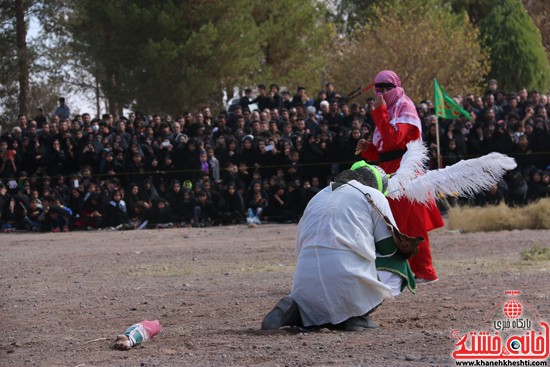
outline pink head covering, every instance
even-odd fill
[[[391,83],[397,87],[391,90],[384,93],[379,93],[375,91],[375,95],[382,95],[387,105],[389,111],[395,104],[404,94],[404,90],[401,86],[401,82],[399,77],[394,71],[388,70],[383,70],[376,75],[375,80],[375,85],[379,83]]]
[[[388,111],[388,117],[391,125],[397,129],[396,124],[399,123],[406,123],[416,126],[421,132],[421,123],[414,104],[410,98],[406,95],[403,88],[402,89],[400,78],[394,71],[388,70],[383,70],[376,75],[375,80],[375,84],[382,83],[390,83],[396,86],[396,87],[384,93],[378,93],[375,88],[375,95],[383,95]],[[381,137],[379,132],[375,131],[373,141],[377,146],[382,147],[378,143]]]

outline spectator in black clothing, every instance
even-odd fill
[[[270,109],[271,105],[271,101],[266,90],[266,88],[264,84],[260,84],[257,86],[258,90],[258,96],[250,103],[256,103],[258,107],[259,111],[263,111],[266,109]]]
[[[243,113],[245,109],[248,109],[249,104],[253,103],[252,102],[252,89],[248,88],[246,88],[244,92],[244,96],[241,97],[239,101],[239,105],[242,107]]]
[[[286,197],[285,186],[280,184],[274,184],[271,188],[268,201],[270,205],[266,207],[265,215],[271,220],[276,222],[283,223],[284,221],[283,213],[285,208],[286,201]]]
[[[212,134],[212,138],[215,142],[216,141],[221,137],[225,138],[225,139],[229,138],[232,134],[232,130],[227,125],[227,118],[225,114],[219,114],[217,118],[217,121],[213,130]]]
[[[123,198],[122,192],[119,190],[115,190],[112,195],[112,198],[106,206],[105,213],[105,219],[104,223],[105,227],[115,227],[127,225],[130,223],[128,215],[127,206]]]
[[[83,209],[83,203],[84,203],[82,195],[78,187],[73,187],[70,191],[70,196],[67,202],[68,207],[72,209],[72,214],[70,220],[70,224],[73,229],[75,223],[79,219]]]
[[[530,182],[528,183],[527,200],[528,203],[531,203],[548,196],[548,186],[543,184],[542,177],[542,170],[535,169],[532,173]]]
[[[12,232],[19,228],[23,227],[23,217],[21,206],[17,204],[15,197],[9,197],[7,206],[4,210],[0,219],[0,231],[5,232]]]
[[[235,183],[229,183],[227,187],[223,194],[223,198],[225,205],[221,216],[224,224],[232,223],[233,224],[240,224],[245,222],[245,203],[243,197],[236,187]]]
[[[75,223],[75,228],[86,229],[96,229],[103,228],[103,222],[105,214],[105,209],[103,204],[101,201],[100,195],[96,193],[91,193],[85,200],[83,206],[82,212],[80,217]]]
[[[327,121],[329,130],[335,133],[337,133],[344,124],[344,117],[341,113],[338,106],[338,102],[335,100],[331,100],[333,101],[329,101],[329,113],[324,116],[324,120]]]
[[[450,139],[447,144],[448,144],[444,152],[443,160],[444,166],[449,166],[453,165],[463,159],[463,158],[457,150],[456,142],[454,139]]]
[[[152,228],[169,228],[173,227],[173,223],[175,219],[172,210],[169,205],[167,201],[163,198],[159,198],[153,208],[151,212],[151,219],[149,227]]]
[[[487,91],[484,96],[484,106],[480,113],[480,120],[486,124],[489,123],[491,118],[487,116],[490,116],[487,111],[491,110],[493,111],[493,115],[496,121],[500,120],[504,118],[503,109],[495,104],[495,96],[491,91]]]
[[[69,232],[69,216],[68,212],[58,205],[54,204],[54,198],[50,196],[47,196],[42,199],[43,211],[39,217],[40,227],[41,232]]]
[[[491,137],[489,147],[490,151],[493,151],[505,154],[509,154],[513,152],[515,148],[511,135],[508,131],[506,122],[503,120],[499,120]]]
[[[182,215],[181,220],[182,224],[189,224],[193,222],[194,216],[194,211],[197,204],[193,191],[189,189],[184,187],[182,188],[183,196],[183,202],[181,211]]]
[[[306,88],[302,86],[298,86],[300,87],[297,87],[296,93],[293,97],[291,102],[291,106],[294,107],[307,107],[313,105],[314,101],[313,99],[307,96],[306,92]]]
[[[172,180],[169,188],[166,194],[166,200],[168,204],[172,211],[175,221],[181,221],[184,215],[184,195],[181,186],[180,182],[176,180]]]
[[[31,199],[28,207],[23,213],[23,220],[25,229],[29,231],[37,232],[41,232],[41,223],[39,219],[43,211],[42,207],[41,207],[38,199]]]
[[[152,179],[149,178],[144,181],[143,185],[140,190],[144,198],[144,201],[148,202],[150,207],[152,207],[156,202],[159,198],[159,195],[157,190],[154,184]]]
[[[514,169],[516,170],[511,171],[506,174],[507,177],[508,187],[506,198],[507,205],[512,206],[510,207],[522,206],[526,204],[526,201],[528,186],[521,173],[518,169]]]
[[[285,180],[286,182],[301,181],[305,176],[304,168],[300,159],[300,154],[298,150],[291,151],[290,161],[286,169],[286,173]]]
[[[200,189],[196,191],[197,202],[194,210],[194,218],[192,226],[195,227],[205,227],[209,226],[213,224],[214,213],[214,209],[211,202],[208,199],[207,193],[203,190]]]
[[[248,218],[246,219],[250,221],[249,225],[250,224],[261,224],[261,218],[263,218],[263,214],[268,206],[268,202],[266,198],[262,194],[260,191],[252,191],[251,198],[248,203]]]
[[[499,205],[504,200],[504,196],[501,190],[499,190],[498,184],[491,186],[488,190],[478,195],[475,200],[475,205],[480,206],[489,206]]]

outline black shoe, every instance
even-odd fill
[[[354,331],[359,332],[364,331],[368,329],[376,329],[380,326],[375,322],[367,315],[362,315],[364,316],[352,317],[339,325],[343,330],[348,331]]]
[[[297,303],[292,300],[290,296],[286,296],[279,300],[274,308],[265,316],[262,322],[261,327],[262,330],[276,330],[283,326],[292,326],[301,324],[301,320],[299,310]]]

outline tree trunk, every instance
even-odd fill
[[[24,0],[16,0],[15,3],[16,31],[16,41],[18,64],[19,98],[18,96],[19,109],[19,113],[27,115],[28,111],[29,87],[29,58],[26,40],[26,34],[25,7]]]

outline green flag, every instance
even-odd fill
[[[471,115],[465,110],[456,103],[444,90],[439,84],[435,78],[434,83],[435,105],[436,115],[442,117],[446,119],[455,119],[462,115],[466,116],[469,119],[471,119]]]

